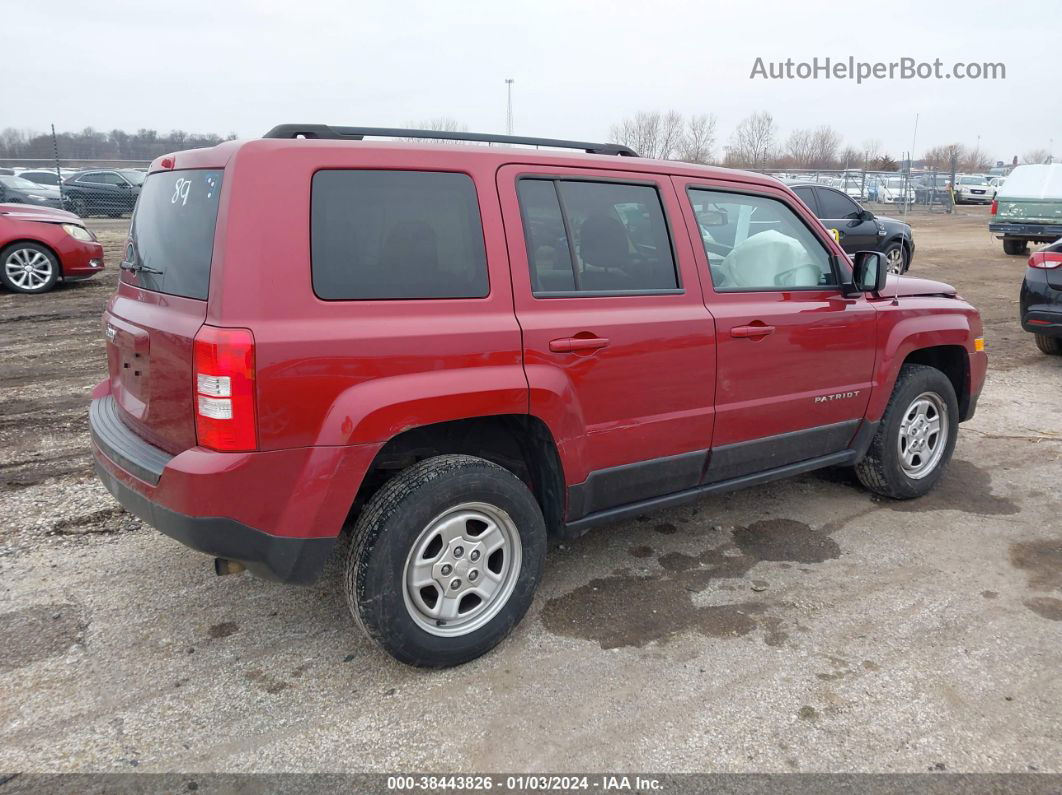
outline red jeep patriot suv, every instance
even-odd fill
[[[924,495],[940,478],[955,445],[957,425],[971,416],[987,370],[979,314],[945,283],[888,275],[880,255],[866,251],[850,259],[794,193],[772,178],[738,171],[643,159],[621,146],[502,136],[284,124],[260,139],[177,153],[153,161],[133,217],[120,283],[104,314],[110,375],[94,391],[89,420],[99,476],[124,507],[161,531],[217,559],[218,573],[246,568],[275,579],[304,583],[317,577],[346,524],[352,527],[344,581],[351,611],[362,628],[400,661],[442,667],[470,660],[496,645],[526,613],[541,575],[548,536],[572,537],[599,523],[827,466],[852,465],[867,488],[897,500]],[[446,138],[537,147],[368,142],[371,136]]]

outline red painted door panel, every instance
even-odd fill
[[[702,274],[705,301],[716,320],[718,361],[714,447],[718,447],[862,418],[869,399],[875,359],[876,311],[864,297],[845,298],[837,285],[792,289],[718,290],[712,275],[722,281],[719,258],[713,275],[704,246],[695,246],[695,256]],[[675,178],[688,226],[712,242],[713,228],[703,228],[689,196],[706,196],[696,189],[741,195],[748,185]],[[777,200],[807,228],[822,247],[824,256],[830,252],[845,257],[839,248],[822,233],[817,220],[784,191],[757,186],[755,195]],[[717,253],[725,252],[726,246],[713,241]],[[838,264],[847,269],[846,258]],[[714,237],[724,239],[725,230]]]
[[[710,447],[712,431],[715,376],[715,324],[703,303],[692,250],[670,181],[620,171],[511,165],[499,170],[498,182],[512,269],[516,311],[522,332],[526,372],[530,388],[530,411],[548,422],[559,444],[568,484],[583,482],[589,472]],[[624,181],[657,189],[667,218],[681,287],[662,294],[537,297],[533,294],[525,230],[516,188],[519,178],[536,178]]]

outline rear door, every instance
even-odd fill
[[[847,447],[867,407],[875,358],[876,312],[863,296],[848,298],[840,290],[842,264],[813,217],[783,191],[758,185],[754,191],[744,184],[676,178],[675,183],[685,195],[683,205],[689,228],[701,228],[703,247],[696,254],[705,275],[705,300],[717,323],[718,381],[713,449],[705,481],[725,480],[833,453]]]
[[[516,313],[522,330],[525,368],[530,388],[530,411],[550,423],[563,454],[567,482],[578,484],[569,491],[569,520],[601,509],[695,486],[700,480],[712,432],[715,379],[714,323],[702,300],[691,247],[671,183],[666,177],[618,171],[511,165],[499,170],[499,188],[512,267]]]
[[[158,172],[147,176],[131,225],[119,286],[105,313],[111,393],[128,425],[157,446],[175,453],[196,445],[193,403],[193,341],[206,316],[209,279],[222,180],[222,170],[179,170]]]
[[[839,242],[847,253],[852,254],[859,251],[876,249],[878,244],[878,225],[874,219],[862,220],[860,216],[863,210],[854,200],[839,190],[823,187],[815,187],[818,210],[818,215],[827,228],[836,229]]]

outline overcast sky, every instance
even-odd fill
[[[717,115],[721,147],[743,116],[760,109],[772,112],[783,136],[794,128],[831,124],[854,146],[875,137],[895,156],[911,148],[917,112],[916,157],[929,146],[955,141],[982,146],[991,157],[1005,160],[1034,148],[1062,149],[1062,67],[1056,38],[1062,25],[1062,5],[1054,0],[920,2],[676,2],[669,0],[590,2],[485,2],[376,0],[184,0],[177,2],[96,0],[6,1],[0,14],[7,54],[0,82],[0,127],[76,129],[148,128],[256,136],[281,121],[384,126],[449,115],[477,131],[505,131],[505,77],[514,77],[515,132],[530,135],[603,140],[611,123],[644,108]],[[809,60],[814,57],[888,62],[906,56],[922,60],[1003,62],[1006,80],[804,80],[769,81],[749,79],[755,61]]]

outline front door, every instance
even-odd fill
[[[864,209],[843,192],[835,189],[818,186],[814,188],[817,195],[818,213],[823,224],[828,228],[836,229],[839,242],[846,252],[850,254],[867,250],[877,250],[880,237],[878,224],[872,215],[864,217]]]
[[[693,252],[669,178],[621,171],[511,165],[499,171],[499,188],[512,269],[515,306],[523,337],[524,363],[530,389],[530,413],[544,419],[555,434],[569,488],[568,519],[698,485],[712,434],[715,375],[715,323],[703,302]]]
[[[717,415],[707,482],[723,480],[837,452],[849,445],[868,404],[874,366],[876,311],[863,296],[845,297],[839,283],[847,263],[808,211],[781,189],[757,187],[755,193],[738,183],[710,183],[675,178],[678,189],[686,194],[684,205],[689,228],[699,230],[703,245],[697,255],[705,274],[705,301],[716,320],[718,361]]]

